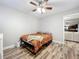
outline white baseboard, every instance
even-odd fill
[[[14,48],[16,46],[14,45],[9,45],[11,46],[4,47],[3,50],[9,49],[10,48]]]
[[[53,42],[61,44],[64,44],[64,42],[53,40]]]

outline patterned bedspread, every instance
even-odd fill
[[[36,34],[31,34],[23,35],[19,38],[22,40],[32,44],[34,46],[34,50],[35,52],[39,50],[38,49],[42,47],[42,45],[46,44],[47,43],[51,40],[52,40],[52,35],[47,33],[34,33]]]

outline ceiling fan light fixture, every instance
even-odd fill
[[[45,9],[43,8],[42,7],[42,12],[45,13],[46,13]]]
[[[37,9],[37,12],[41,13],[41,8],[39,6]]]
[[[52,10],[52,7],[48,5],[50,4],[46,3],[49,1],[47,0],[35,0],[35,2],[32,1],[29,3],[33,5],[37,8],[33,8],[35,9],[31,11],[36,12],[41,14],[46,13],[47,10]],[[36,2],[38,3],[35,3]]]
[[[46,12],[44,8],[38,7],[37,10],[38,13],[45,13]]]

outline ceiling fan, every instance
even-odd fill
[[[48,0],[34,0],[29,3],[34,6],[36,7],[31,11],[36,12],[37,11],[41,13],[41,14],[46,12],[46,10],[52,10],[52,7],[48,4]]]

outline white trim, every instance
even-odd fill
[[[65,36],[64,32],[65,32],[64,28],[65,24],[64,17],[63,18],[63,43],[65,40]]]
[[[4,47],[3,50],[9,49],[10,48],[14,48],[16,46],[14,45],[9,45],[11,46]]]
[[[0,33],[0,58],[3,59],[3,33]]]
[[[64,44],[64,42],[53,40],[53,42],[61,44]]]

